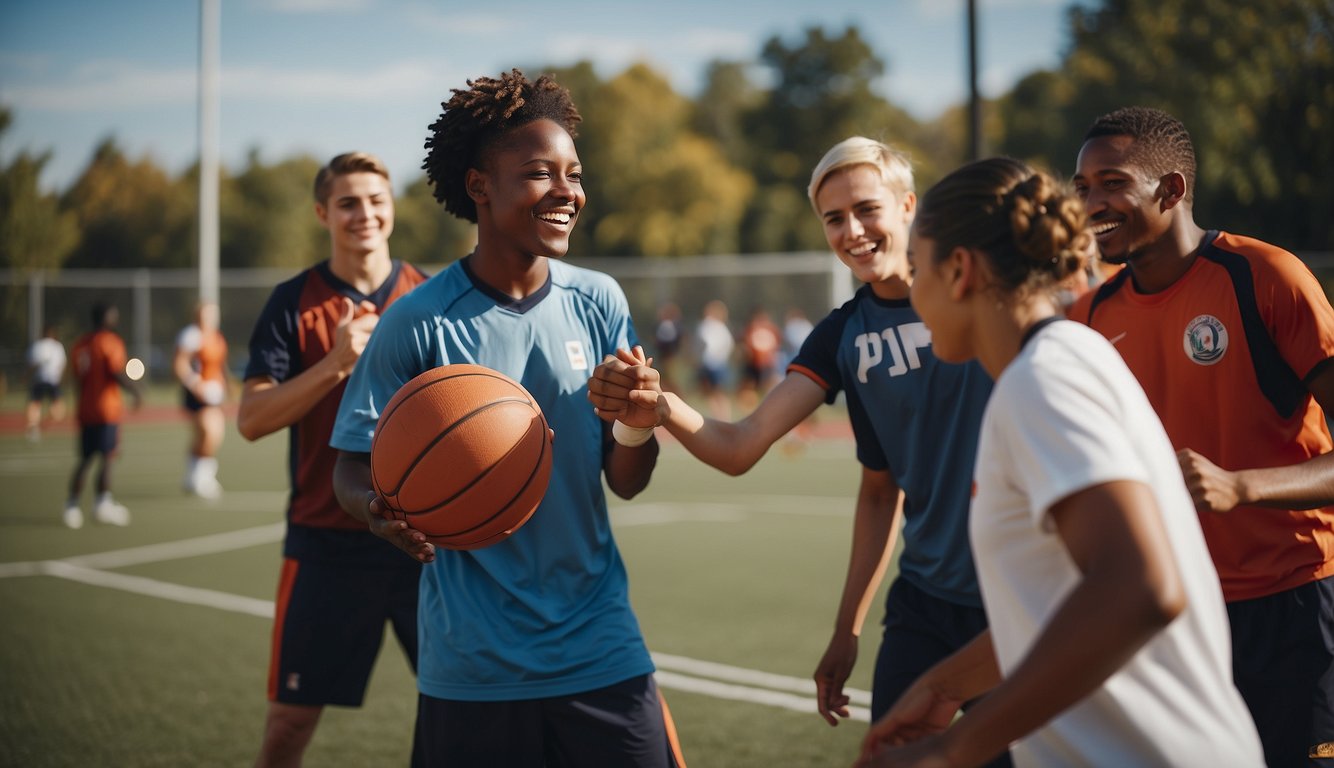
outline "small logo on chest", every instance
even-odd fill
[[[1225,355],[1228,345],[1228,333],[1226,327],[1218,318],[1208,314],[1196,316],[1186,327],[1183,339],[1184,352],[1192,361],[1200,365],[1214,365]]]
[[[565,342],[565,348],[570,365],[572,370],[580,371],[584,371],[588,370],[588,362],[583,345],[580,341],[575,340]]]

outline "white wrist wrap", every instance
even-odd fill
[[[627,447],[638,447],[649,441],[653,437],[654,427],[637,428],[628,426],[617,420],[613,422],[612,434],[617,443]]]

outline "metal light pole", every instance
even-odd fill
[[[219,296],[219,214],[218,210],[219,168],[219,81],[220,61],[219,50],[220,0],[200,0],[199,117],[199,297],[202,302],[217,303]]]
[[[968,77],[969,81],[969,160],[976,160],[982,157],[981,102],[978,86],[977,23],[976,0],[967,0]]]

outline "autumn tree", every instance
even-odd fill
[[[63,197],[62,206],[74,215],[80,231],[79,242],[66,261],[66,266],[88,268],[184,267],[195,263],[196,190],[181,180],[173,180],[148,157],[131,162],[112,139],[107,138],[96,148],[88,165]]]

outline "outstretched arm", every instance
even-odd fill
[[[842,690],[857,660],[858,641],[865,619],[893,552],[897,521],[901,515],[903,494],[888,470],[872,470],[863,468],[861,484],[856,503],[850,560],[832,636],[814,674],[817,690],[818,712],[832,726],[836,726],[839,718],[847,718],[850,699]]]
[[[906,717],[909,693],[871,730],[863,746],[863,765],[908,765],[923,759],[944,757],[955,766],[979,765],[1097,689],[1185,608],[1186,600],[1180,574],[1151,488],[1136,481],[1114,481],[1079,491],[1054,505],[1049,513],[1065,546],[1082,575],[1079,582],[1063,600],[1019,665],[961,718],[939,734],[941,703],[966,700],[984,692],[978,685],[986,676],[968,677],[956,654],[926,673],[910,692],[923,685],[936,694],[930,707],[917,706],[914,712],[931,712],[931,717]],[[901,753],[884,747],[913,742]]]
[[[1267,468],[1244,468],[1228,471],[1188,447],[1177,452],[1183,476],[1199,510],[1210,512],[1227,512],[1238,506],[1252,505],[1285,509],[1310,509],[1334,504],[1334,453],[1326,453],[1297,464]],[[1327,415],[1334,412],[1334,366],[1328,366],[1308,383],[1308,389]]]
[[[662,424],[691,453],[705,463],[731,475],[740,475],[749,470],[775,442],[809,416],[825,399],[824,389],[802,374],[790,374],[770,391],[753,412],[737,422],[729,422],[705,417],[676,394],[662,391],[658,385],[658,373],[650,367],[637,367],[622,359],[608,358],[590,381],[590,397],[603,419],[618,419],[628,424],[634,419],[645,419],[644,412],[654,412],[649,423]]]

